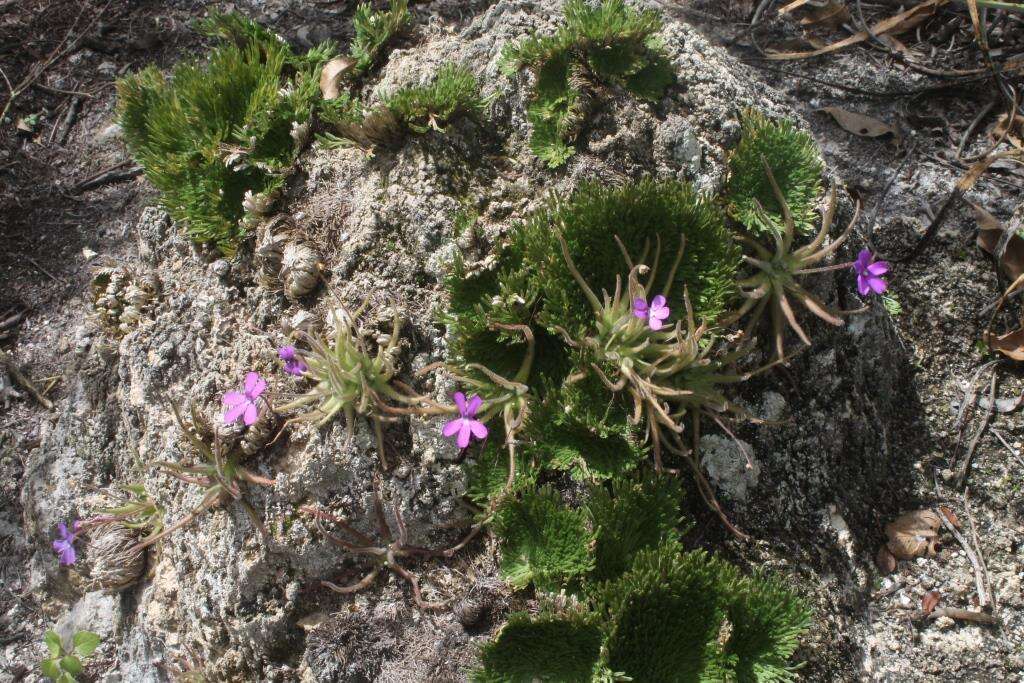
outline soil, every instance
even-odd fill
[[[787,416],[780,426],[748,426],[737,436],[757,446],[762,477],[743,503],[725,500],[734,521],[759,540],[746,546],[731,540],[696,502],[691,513],[701,522],[686,543],[716,550],[748,568],[785,569],[802,581],[818,613],[798,655],[806,680],[1019,680],[1024,673],[1024,564],[1019,553],[1024,531],[1024,416],[1019,409],[992,414],[972,404],[957,418],[965,396],[1017,397],[1024,394],[1024,375],[1013,361],[991,354],[980,341],[1005,282],[975,242],[976,222],[968,204],[956,202],[917,255],[906,258],[970,164],[956,158],[963,136],[962,159],[986,152],[987,136],[1001,103],[971,132],[972,121],[997,95],[992,80],[932,77],[913,70],[879,49],[861,45],[825,57],[787,62],[765,61],[749,38],[750,2],[657,0],[664,13],[697,27],[732,56],[736,76],[766,84],[806,119],[831,171],[863,205],[857,238],[894,262],[891,290],[903,309],[895,316],[878,308],[840,333],[814,326],[812,351],[742,391],[754,409]],[[13,101],[0,129],[0,319],[21,310],[25,317],[0,343],[58,408],[75,391],[73,377],[91,270],[101,258],[132,260],[140,248],[134,227],[157,193],[138,175],[77,192],[76,185],[107,170],[130,171],[134,165],[114,125],[116,77],[153,62],[162,67],[197,54],[202,43],[190,26],[207,8],[183,1],[0,2],[0,68],[11,85],[32,81]],[[22,495],[26,464],[56,418],[20,390],[22,396],[0,411],[0,666],[0,680],[35,680],[43,633],[66,608],[63,596],[32,589],[30,559],[42,546],[29,536]],[[985,609],[999,618],[999,626],[918,615],[926,592],[939,592],[939,608],[975,609],[979,603],[975,564],[948,531],[937,555],[901,562],[887,575],[874,565],[885,524],[906,510],[948,505],[984,563]],[[232,5],[294,42],[349,39],[348,2],[244,1]],[[949,10],[905,38],[914,59],[940,69],[968,69],[980,66],[965,12]],[[1024,173],[1009,163],[987,172],[965,196],[1007,223],[1021,201]],[[895,126],[902,135],[868,138],[850,134],[820,109],[837,107],[870,115]],[[760,46],[783,45],[800,34],[795,19],[779,20],[771,10],[756,34]],[[338,620],[326,628],[313,628],[306,648],[337,648],[345,626]],[[493,3],[473,2],[456,9],[443,2],[435,20],[452,26]],[[1024,26],[1007,19],[996,38],[1007,53],[1021,53]],[[87,671],[97,681],[120,669],[113,650],[103,650]],[[351,654],[404,637],[382,625],[372,645],[344,641]],[[439,625],[431,640],[403,650],[407,659],[416,648],[442,650],[452,636]],[[375,670],[376,680],[397,680],[403,670],[399,656]],[[875,416],[865,433],[838,419],[841,412]],[[872,21],[894,10],[890,3],[864,4]],[[487,575],[489,562],[481,546],[480,561],[459,568]],[[998,331],[1015,325],[1011,313],[993,323]],[[928,41],[940,29],[950,32],[941,46]],[[159,681],[172,666],[146,673]],[[34,80],[31,71],[58,55]],[[963,487],[957,473],[969,456]],[[881,332],[861,334],[865,325],[877,326]],[[837,28],[826,42],[847,35]]]

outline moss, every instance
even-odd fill
[[[592,487],[587,506],[593,527],[597,530],[595,552],[595,568],[588,577],[589,581],[599,582],[617,579],[632,566],[635,558],[640,551],[655,548],[679,535],[681,488],[678,478],[661,476],[645,478],[620,478],[606,485]]]
[[[594,561],[591,546],[593,534],[587,530],[583,512],[565,507],[556,491],[546,487],[534,492],[525,492],[521,499],[509,498],[498,508],[493,521],[494,532],[502,541],[501,575],[514,588],[524,588],[532,583],[539,590],[556,592],[574,580],[580,578],[592,569]]]
[[[797,129],[791,121],[770,119],[753,109],[745,111],[742,120],[742,138],[728,159],[729,174],[725,190],[725,200],[729,215],[753,233],[781,232],[783,228],[782,211],[764,168],[765,163],[769,167],[788,205],[798,231],[804,234],[813,231],[817,219],[815,206],[822,192],[821,177],[823,166],[819,153],[810,135]]]
[[[481,667],[471,675],[474,683],[532,683],[536,681],[548,681],[562,683],[584,683],[591,681],[599,658],[602,633],[593,615],[544,613],[534,616],[521,612],[512,615],[493,641],[481,648]]]
[[[378,64],[389,44],[406,29],[411,21],[411,15],[408,9],[408,0],[391,0],[387,11],[374,11],[371,3],[362,3],[358,5],[353,16],[354,38],[348,51],[354,62],[352,72],[353,76],[362,76]]]
[[[256,24],[236,15],[214,15],[202,27],[218,42],[205,63],[179,63],[168,79],[153,66],[118,81],[118,113],[129,149],[145,170],[146,176],[161,193],[161,202],[175,220],[184,223],[191,238],[231,254],[243,234],[243,200],[247,192],[270,195],[278,190],[298,151],[292,127],[308,122],[319,98],[318,78],[320,69],[330,56],[333,47],[327,43],[302,56],[294,54],[286,43]]]
[[[660,98],[675,79],[674,71],[654,37],[661,27],[661,20],[654,11],[633,9],[620,0],[604,0],[598,5],[591,5],[581,0],[567,0],[565,7],[565,22],[553,36],[531,36],[514,45],[507,46],[502,55],[502,70],[510,75],[527,66],[536,74],[536,86],[527,107],[527,116],[532,128],[530,148],[548,167],[556,168],[564,164],[574,153],[573,144],[588,115],[596,84],[619,86],[640,99],[655,101]]]
[[[439,130],[458,117],[468,117],[479,121],[485,115],[485,103],[480,94],[480,86],[472,72],[460,65],[448,64],[440,68],[434,79],[428,85],[404,87],[385,97],[380,105],[364,116],[358,114],[358,106],[350,99],[340,102],[325,120],[332,125],[336,134],[361,146],[398,146],[409,134],[423,134],[432,129]]]

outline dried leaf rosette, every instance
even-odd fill
[[[122,266],[102,266],[95,271],[91,285],[95,315],[102,326],[117,335],[125,334],[135,327],[151,309],[159,290],[159,282],[155,275],[137,272]]]
[[[322,262],[316,249],[304,237],[288,216],[278,216],[264,224],[255,253],[261,283],[268,287],[280,287],[289,299],[295,300],[313,291],[318,284],[321,276]]]

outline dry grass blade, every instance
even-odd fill
[[[863,42],[874,36],[900,33],[915,27],[922,21],[930,16],[940,7],[946,4],[951,0],[928,0],[898,14],[879,21],[867,31],[861,31],[844,39],[811,51],[799,52],[769,52],[765,54],[769,60],[783,60],[804,59],[831,53]]]

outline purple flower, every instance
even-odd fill
[[[858,290],[861,296],[866,296],[870,293],[880,294],[887,290],[887,282],[881,277],[889,271],[889,264],[885,261],[875,261],[874,257],[868,249],[862,249],[853,264],[853,268],[857,275]]]
[[[487,437],[488,429],[484,424],[474,418],[483,401],[481,397],[477,395],[472,396],[467,404],[465,395],[461,392],[456,392],[453,397],[460,413],[460,418],[450,421],[445,425],[442,432],[445,437],[451,437],[457,434],[456,443],[461,450],[465,448],[470,444],[471,436],[481,440]]]
[[[308,366],[296,353],[295,347],[289,345],[278,348],[278,353],[280,358],[285,361],[284,371],[291,375],[300,376],[308,370]]]
[[[257,400],[267,387],[266,381],[257,372],[248,372],[245,378],[244,385],[244,393],[235,391],[226,393],[223,398],[223,404],[229,408],[223,415],[223,419],[226,424],[236,422],[241,416],[246,426],[251,425],[259,419],[259,411]]]
[[[60,565],[70,565],[74,564],[77,558],[76,551],[73,544],[77,537],[77,533],[80,526],[80,520],[75,520],[72,526],[73,531],[69,532],[68,528],[63,522],[58,524],[58,534],[60,538],[52,543],[53,550],[58,553]]]
[[[667,300],[663,295],[656,295],[651,301],[649,306],[645,299],[641,298],[635,299],[633,303],[633,315],[638,318],[646,319],[651,330],[660,330],[663,325],[663,321],[670,315],[670,309],[666,306]]]

